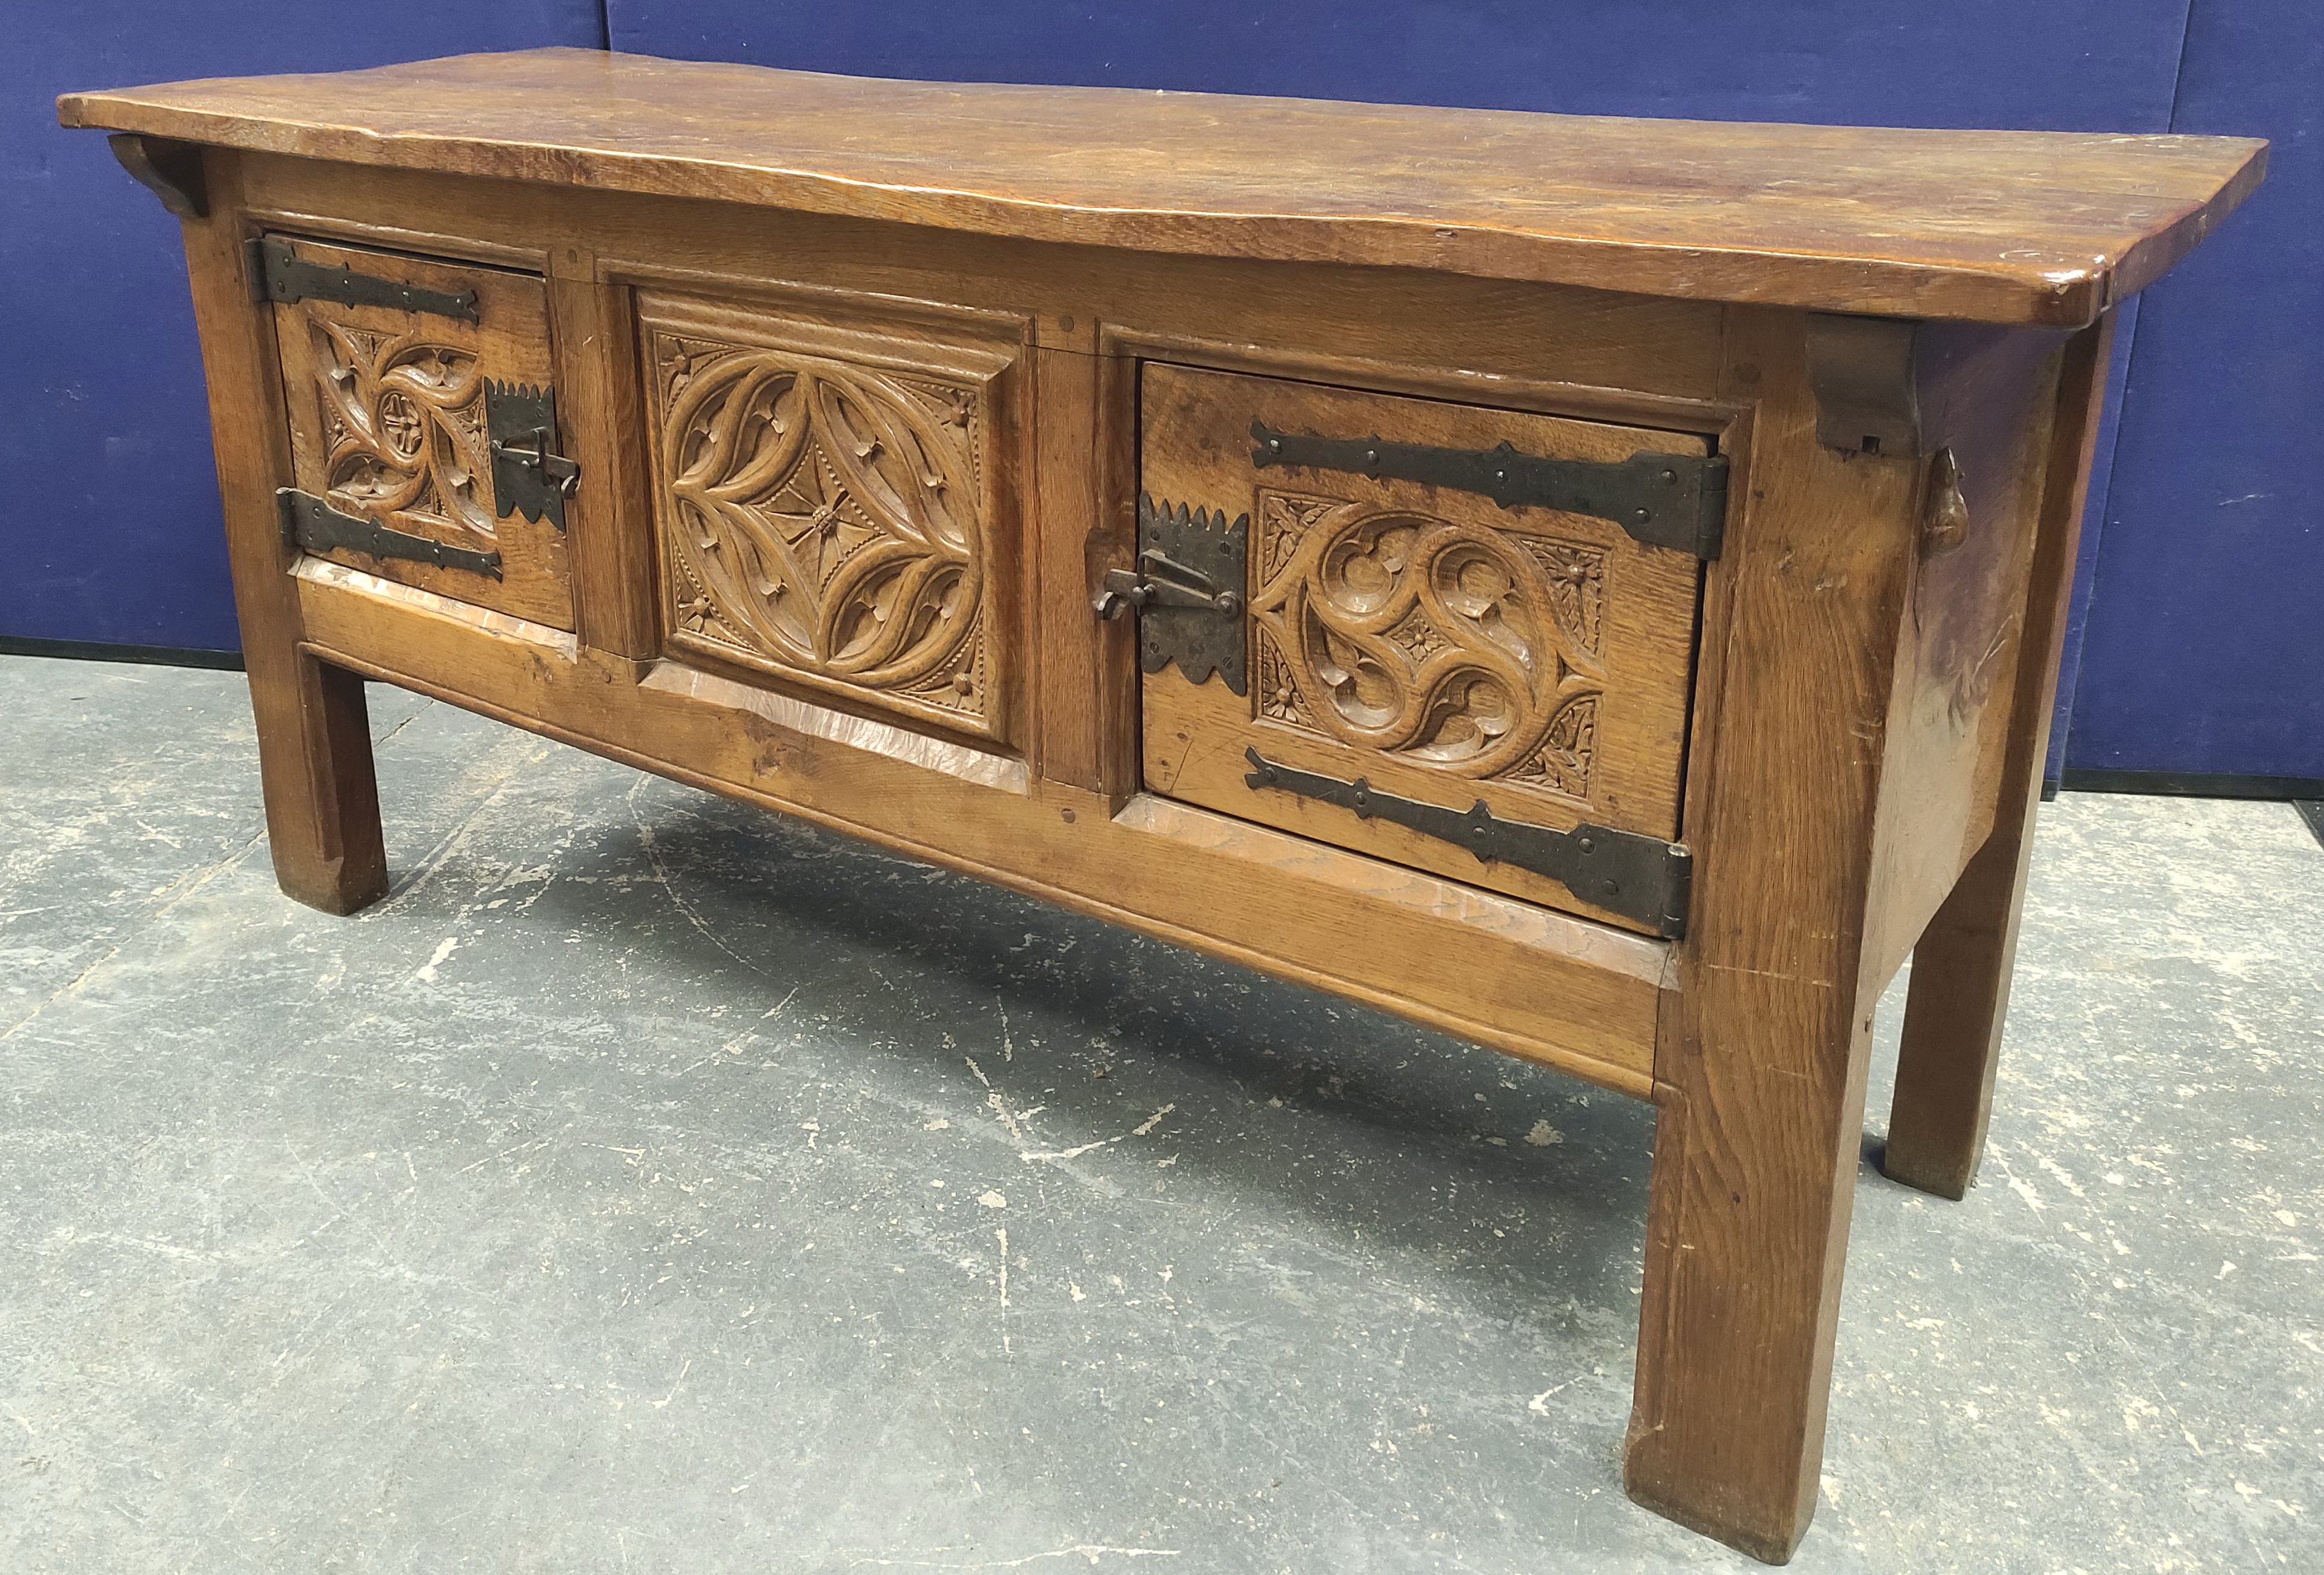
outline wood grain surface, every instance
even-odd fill
[[[1558,881],[1392,823],[1247,783],[1247,748],[1277,762],[1462,811],[1481,801],[1501,818],[1566,830],[1580,822],[1675,838],[1700,562],[1689,554],[1640,545],[1608,519],[1536,507],[1504,509],[1475,492],[1302,466],[1254,466],[1249,429],[1255,418],[1279,430],[1484,451],[1502,441],[1536,456],[1615,463],[1641,452],[1702,455],[1702,437],[1148,362],[1142,376],[1139,487],[1160,506],[1190,506],[1247,518],[1249,693],[1167,667],[1143,678],[1143,765],[1148,789],[1538,902],[1637,925],[1590,905]]]
[[[478,322],[375,304],[348,304],[315,296],[273,305],[296,484],[344,511],[403,532],[500,557],[501,576],[341,549],[327,555],[391,578],[566,630],[574,622],[565,532],[549,520],[499,513],[486,423],[487,382],[535,387],[551,384],[549,328],[542,279],[493,268],[469,268],[374,249],[291,240],[298,259],[444,293],[475,292]]]
[[[273,488],[292,472],[274,312],[254,304],[244,273],[244,246],[256,231],[241,211],[240,161],[229,153],[207,161],[207,188],[217,198],[207,216],[181,220],[197,325],[201,335],[210,420],[235,601],[255,722],[270,854],[283,892],[327,913],[350,914],[387,894],[389,883],[363,683],[355,675],[317,660],[299,645],[302,627],[296,586],[289,573],[300,555],[283,539]]]
[[[62,123],[358,163],[727,200],[1028,238],[1221,256],[1396,265],[1669,295],[1886,314],[2080,327],[2159,275],[2240,201],[2261,179],[2266,144],[2241,138],[1843,128],[1556,115],[1178,93],[871,79],[549,48],[326,74],[218,79],[63,96]]]
[[[1635,1396],[1625,1460],[1625,1488],[1638,1502],[1771,1562],[1786,1560],[1808,1524],[1816,1497],[1877,979],[1866,959],[1880,788],[1918,538],[1922,461],[1841,452],[1818,443],[1805,322],[1786,313],[1738,314],[1729,343],[1731,379],[1759,396],[1734,494],[1743,499],[1710,594],[1685,820],[1697,867],[1688,936],[1677,948],[1655,1064],[1657,1112]]]
[[[2069,345],[2054,390],[2034,540],[2019,617],[2021,656],[1991,710],[2007,712],[2006,732],[1999,736],[1993,827],[1918,938],[1902,1031],[1884,1170],[1891,1178],[1946,1198],[1960,1199],[1977,1173],[1990,1114],[2054,699],[2068,599],[2099,423],[2114,321],[2108,318]]]
[[[1034,780],[1009,757],[833,710],[664,660],[636,682],[630,664],[577,646],[561,631],[311,557],[273,582],[292,588],[305,653],[339,668],[379,678],[713,791],[779,810],[1157,935],[1372,1005],[1635,1097],[1646,1097],[1667,944],[1148,796],[1115,815],[1097,795]]]

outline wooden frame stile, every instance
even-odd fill
[[[272,859],[285,893],[327,912],[350,914],[385,895],[389,883],[362,681],[346,669],[320,661],[303,647],[299,585],[290,574],[297,554],[283,540],[273,489],[292,473],[272,315],[254,309],[246,277],[244,244],[262,227],[241,203],[241,154],[207,148],[201,157],[209,198],[202,216],[180,216],[196,318],[201,343],[235,597],[260,743],[260,763]]]
[[[1731,309],[1729,385],[1757,400],[1748,473],[1717,578],[1729,580],[1704,639],[1716,653],[1701,691],[1686,825],[1701,864],[1688,936],[1675,946],[1655,1057],[1657,1115],[1637,1382],[1625,1464],[1625,1488],[1647,1506],[1776,1562],[1788,1558],[1813,1507],[1871,1016],[1860,973],[1882,739],[1912,551],[1905,523],[1916,466],[1820,447],[1801,313]]]
[[[606,276],[592,249],[569,241],[549,251],[551,345],[573,444],[591,480],[574,495],[569,537],[577,632],[582,647],[629,663],[631,677],[641,680],[660,651],[659,613],[654,592],[659,575],[652,533],[632,528],[632,522],[651,517],[650,484],[644,457],[632,439],[646,421],[636,340],[634,292],[626,282]]]

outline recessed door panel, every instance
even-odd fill
[[[538,275],[359,247],[270,235],[254,255],[254,266],[272,295],[293,453],[295,485],[286,525],[309,553],[564,631],[575,627],[561,509],[545,510],[531,491],[519,507],[516,484],[530,479],[521,460],[504,458],[496,485],[491,407],[528,411],[517,447],[538,449],[552,465],[563,450],[554,415],[545,288]]]
[[[1194,604],[1232,576],[1204,576],[1157,592],[1144,610],[1143,766],[1148,789],[1548,904],[1598,911],[1565,883],[1408,824],[1430,817],[1357,810],[1353,787],[1453,812],[1484,811],[1503,831],[1452,828],[1468,840],[1505,836],[1507,824],[1565,831],[1584,824],[1665,840],[1675,838],[1701,562],[1692,552],[1643,542],[1603,513],[1494,501],[1490,455],[1618,466],[1645,453],[1699,461],[1708,447],[1699,437],[1149,363],[1140,373],[1140,485],[1149,551],[1141,566],[1150,581],[1239,557],[1241,674],[1196,659],[1162,663],[1148,639],[1216,615]],[[1382,444],[1429,462],[1406,467],[1452,478],[1438,482],[1355,470]],[[1312,775],[1351,785],[1336,800],[1280,787]],[[1254,758],[1286,769],[1272,784],[1253,785]],[[1284,464],[1279,454],[1325,456],[1331,464]]]

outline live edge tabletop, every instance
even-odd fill
[[[1635,1499],[1768,1561],[1787,1559],[1813,1512],[1875,1001],[1914,956],[1885,1168],[1906,1184],[1959,1198],[1973,1177],[1990,1101],[2063,619],[2116,307],[2181,257],[2258,182],[2264,144],[2235,139],[1666,123],[1146,92],[880,81],[550,49],[327,75],[206,81],[65,97],[64,123],[112,128],[120,161],[183,219],[276,870],[290,897],[346,913],[388,890],[362,686],[379,679],[1403,1015],[1657,1105],[1637,1372],[1623,1478]]]

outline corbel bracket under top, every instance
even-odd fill
[[[133,177],[156,195],[170,212],[181,218],[198,219],[208,216],[208,206],[200,147],[192,143],[129,133],[113,134],[107,140],[117,161]]]
[[[1915,458],[1924,451],[1916,348],[1922,325],[1918,320],[1814,313],[1808,316],[1806,348],[1811,382],[1816,403],[1818,439],[1826,446],[1849,452]]]

